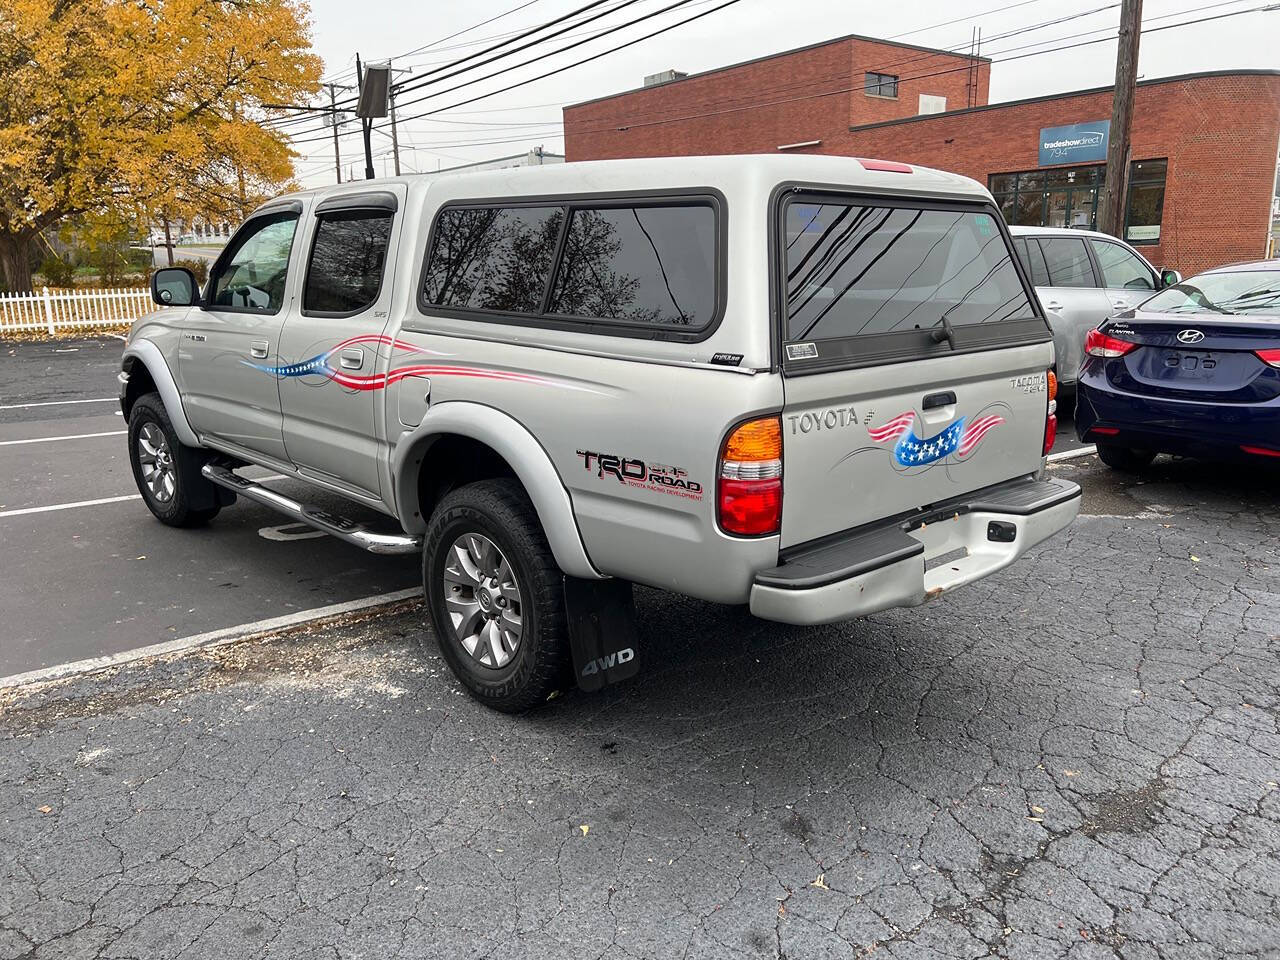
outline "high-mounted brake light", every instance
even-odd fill
[[[1274,368],[1280,368],[1280,349],[1266,349],[1257,351],[1256,354],[1264,363]]]
[[[1123,356],[1137,348],[1138,344],[1133,342],[1119,339],[1104,333],[1097,329],[1091,329],[1086,335],[1084,348],[1086,355],[1103,358],[1115,358]]]
[[[904,173],[909,174],[913,172],[913,168],[909,165],[898,162],[873,159],[858,158],[858,162],[862,165],[864,169],[870,171]]]
[[[728,533],[747,536],[776,534],[780,526],[782,499],[782,446],[780,417],[774,416],[744,422],[731,431],[726,439],[720,456],[717,483],[718,515],[720,527]]]

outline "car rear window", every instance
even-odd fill
[[[1050,285],[1057,287],[1097,287],[1083,239],[1064,237],[1040,237],[1038,242],[1047,266]]]
[[[707,197],[607,202],[571,199],[534,205],[472,205],[444,207],[436,219],[421,291],[423,308],[429,312],[440,308],[493,321],[588,329],[592,332],[692,338],[714,324],[720,299],[720,216],[718,203]]]
[[[919,331],[940,325],[944,317],[953,328],[1037,317],[994,213],[983,208],[950,206],[944,208],[867,202],[813,202],[800,198],[787,201],[784,214],[787,340],[814,341]]]

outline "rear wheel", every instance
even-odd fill
[[[1156,451],[1131,448],[1111,444],[1097,443],[1096,448],[1100,460],[1112,469],[1132,473],[1139,473],[1149,466],[1156,456]]]
[[[423,571],[425,596],[440,650],[456,676],[478,700],[502,712],[521,712],[541,702],[562,685],[568,672],[569,655],[563,595],[563,575],[556,564],[531,502],[517,480],[493,479],[470,484],[448,494],[437,507],[424,538]]]
[[[199,473],[207,457],[204,451],[181,445],[159,394],[151,393],[138,398],[130,412],[128,437],[130,462],[137,486],[148,508],[164,524],[177,527],[196,527],[208,523],[220,510],[216,487]]]

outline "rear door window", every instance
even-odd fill
[[[352,314],[360,312],[375,303],[381,290],[393,218],[391,211],[356,211],[338,214],[327,214],[318,220],[303,292],[303,312],[310,314]]]
[[[1042,237],[1037,240],[1047,266],[1049,284],[1056,287],[1097,287],[1096,282],[1083,238],[1057,237]]]
[[[1090,239],[1103,279],[1103,286],[1109,288],[1135,290],[1155,290],[1156,286],[1153,271],[1144,259],[1119,244],[1100,240]]]
[[[565,211],[559,206],[526,206],[522,207],[448,207],[441,212],[435,224],[433,245],[425,274],[423,295],[428,304],[469,309],[536,314],[541,310]]]
[[[683,326],[697,329],[706,326],[715,310],[715,213],[709,206],[693,205],[574,209],[548,313],[637,324]]]
[[[952,327],[998,324],[1007,320],[1036,319],[1036,314],[1012,260],[1011,251],[992,211],[979,207],[934,209],[926,206],[792,200],[785,207],[785,289],[788,341],[825,340],[906,333],[934,328],[945,318]]]
[[[1047,267],[1042,253],[1038,244],[1035,240],[1024,237],[1014,237],[1013,242],[1015,250],[1031,278],[1033,285],[1038,286],[1050,286]]]

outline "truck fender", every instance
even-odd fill
[[[128,344],[122,358],[143,364],[154,382],[179,440],[185,445],[193,447],[203,446],[188,422],[182,405],[180,393],[161,350],[150,340],[140,339]]]
[[[429,520],[417,511],[419,472],[429,461],[429,448],[436,439],[447,434],[461,435],[485,444],[502,456],[524,486],[534,506],[556,561],[565,574],[585,579],[604,579],[592,565],[580,537],[569,495],[547,453],[530,432],[515,419],[491,407],[464,401],[449,401],[430,406],[419,426],[402,434],[394,450],[391,467],[399,519],[407,533],[422,534]]]

